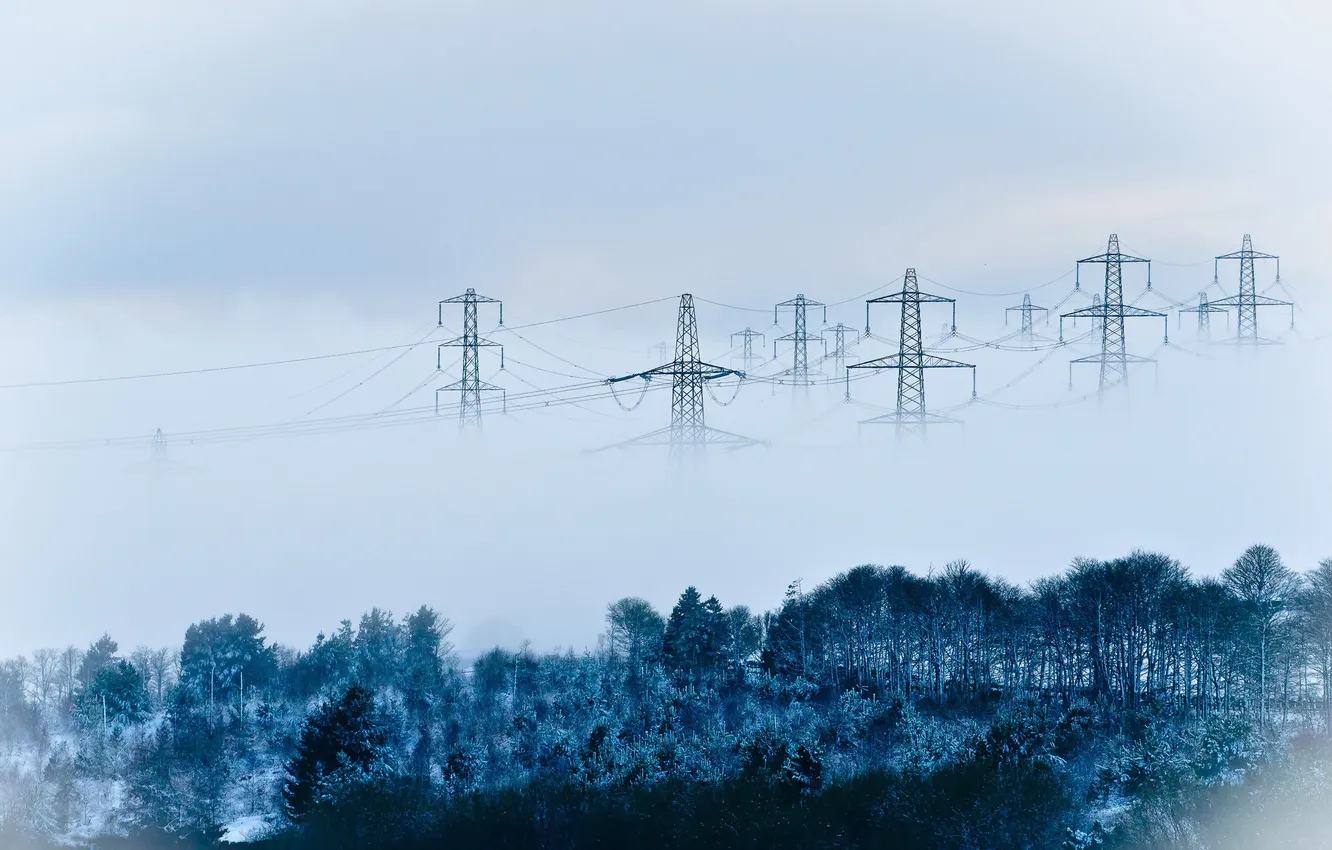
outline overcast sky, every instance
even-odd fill
[[[756,310],[801,292],[835,304],[832,321],[864,322],[856,296],[916,266],[929,281],[983,293],[1016,293],[1059,277],[1118,231],[1126,248],[1154,259],[1158,288],[1183,298],[1211,283],[1211,256],[1237,248],[1243,232],[1282,257],[1282,276],[1302,298],[1301,335],[1258,363],[1163,355],[1161,392],[1136,398],[1129,414],[977,412],[965,438],[917,457],[855,447],[855,418],[826,389],[804,410],[760,387],[710,418],[775,440],[774,452],[710,467],[705,481],[672,477],[655,456],[613,462],[576,453],[666,422],[660,396],[628,418],[615,405],[518,415],[488,428],[485,449],[458,451],[452,424],[205,447],[172,445],[178,475],[141,475],[144,451],[6,452],[0,654],[92,639],[106,629],[126,643],[176,644],[190,620],[241,609],[258,615],[278,638],[299,645],[370,606],[434,605],[453,619],[466,649],[530,638],[542,646],[591,644],[607,601],[638,593],[664,607],[690,581],[732,603],[772,606],[792,577],[815,581],[865,560],[920,568],[958,556],[1019,582],[1061,569],[1074,555],[1111,556],[1132,545],[1165,546],[1200,572],[1217,572],[1249,542],[1266,539],[1304,567],[1331,551],[1320,453],[1303,454],[1327,408],[1323,253],[1332,218],[1327,140],[1332,76],[1322,41],[1332,14],[1315,4],[1212,2],[684,2],[664,3],[366,2],[49,2],[0,12],[0,384],[210,367],[415,342],[432,327],[435,302],[471,286],[503,300],[511,325],[690,292]],[[421,385],[410,405],[430,404],[430,344],[406,353],[150,381],[0,390],[0,432],[6,445],[212,428],[376,411]],[[673,335],[674,303],[664,303],[586,322],[537,329],[505,351],[536,371],[494,378],[514,391],[572,382],[558,373],[622,373],[652,366],[648,346]],[[718,358],[746,323],[770,332],[771,315],[699,305],[706,345]],[[983,339],[1001,334],[1005,298],[962,298],[960,322]],[[1061,352],[1014,399],[1037,405],[1069,396]],[[1019,374],[1037,357],[983,352],[982,392]],[[942,406],[965,400],[970,386],[945,376],[931,395]],[[1132,338],[1144,354],[1160,343],[1154,326]],[[1068,292],[1068,279],[1033,296],[1048,304]],[[890,405],[890,377],[863,395]],[[1273,336],[1289,323],[1278,310],[1263,317]]]

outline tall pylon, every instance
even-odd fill
[[[833,343],[831,357],[833,361],[837,377],[844,377],[845,363],[849,349],[859,343],[861,338],[860,331],[856,329],[839,322],[839,323],[825,330],[822,335],[833,334]],[[848,347],[847,334],[854,334],[854,339]]]
[[[1021,305],[1014,307],[1007,308],[1005,312],[1005,322],[1007,326],[1009,315],[1013,312],[1019,312],[1021,321],[1020,339],[1025,346],[1033,346],[1035,338],[1033,316],[1035,311],[1048,312],[1047,308],[1033,305],[1030,294],[1024,294]]]
[[[680,299],[674,360],[648,371],[607,379],[607,384],[613,388],[616,384],[635,379],[644,380],[643,393],[647,391],[650,381],[670,376],[672,383],[672,417],[670,426],[636,438],[597,450],[643,446],[669,445],[672,460],[679,461],[704,456],[709,445],[723,445],[729,450],[764,444],[756,440],[709,427],[705,424],[704,393],[708,382],[730,376],[744,379],[745,373],[705,362],[700,358],[698,329],[693,295],[684,293]]]
[[[854,334],[855,338],[851,346],[858,344],[861,338],[860,332],[856,329],[839,322],[834,326],[825,330],[823,334],[833,333],[833,350],[831,355],[834,365],[834,377],[845,379],[847,375],[846,368],[846,361],[848,350],[847,337],[848,333]],[[846,386],[844,398],[846,402],[850,402],[849,381]]]
[[[1214,313],[1223,313],[1228,315],[1228,311],[1217,306],[1210,302],[1206,291],[1200,292],[1197,306],[1189,308],[1179,309],[1177,317],[1177,323],[1185,313],[1196,313],[1198,325],[1197,338],[1202,341],[1211,342],[1210,323],[1210,315]]]
[[[810,383],[807,344],[812,341],[827,344],[821,336],[810,336],[807,332],[807,307],[823,308],[823,323],[827,321],[826,305],[820,302],[808,300],[805,295],[799,294],[794,298],[780,303],[774,306],[774,325],[778,324],[778,311],[783,308],[792,308],[794,315],[794,328],[793,333],[774,339],[773,359],[777,358],[777,345],[781,342],[791,342],[793,351],[793,364],[789,374],[798,393],[806,393]]]
[[[1165,314],[1125,304],[1123,300],[1122,267],[1124,263],[1146,263],[1150,278],[1150,260],[1125,254],[1120,251],[1117,234],[1110,234],[1105,253],[1077,261],[1077,269],[1083,264],[1105,264],[1105,284],[1103,304],[1061,314],[1059,341],[1063,342],[1063,319],[1068,318],[1089,317],[1102,320],[1101,351],[1097,354],[1070,361],[1070,387],[1072,383],[1072,365],[1083,363],[1098,363],[1100,367],[1099,395],[1103,398],[1105,393],[1114,386],[1126,382],[1129,363],[1156,362],[1152,359],[1126,353],[1125,319],[1151,317],[1164,319],[1168,342],[1168,318]]]
[[[1294,327],[1294,303],[1257,294],[1256,287],[1255,259],[1276,260],[1277,281],[1280,279],[1279,256],[1254,251],[1250,234],[1244,234],[1241,249],[1237,252],[1216,256],[1214,263],[1214,279],[1219,279],[1219,260],[1240,260],[1239,294],[1211,302],[1215,307],[1237,307],[1237,335],[1235,342],[1241,345],[1272,344],[1271,340],[1260,338],[1258,331],[1258,306],[1286,306],[1291,308],[1291,322]]]
[[[160,464],[164,464],[168,461],[167,448],[167,440],[161,428],[157,428],[153,434],[151,444],[151,457],[153,463]]]
[[[463,304],[463,335],[439,344],[437,351],[437,367],[442,367],[442,349],[447,348],[462,348],[462,369],[460,381],[436,389],[436,409],[440,392],[460,392],[459,417],[460,430],[480,429],[482,415],[481,392],[500,392],[506,406],[507,398],[504,388],[482,381],[480,377],[479,352],[482,347],[496,347],[500,349],[501,371],[504,367],[503,346],[478,335],[478,304],[499,304],[499,325],[503,325],[502,301],[480,295],[471,287],[465,293],[439,302],[439,325],[443,326],[443,313],[445,304]]]
[[[669,342],[663,341],[654,345],[649,348],[649,353],[655,355],[655,358],[658,362],[665,361],[670,354],[671,346]]]
[[[908,267],[904,277],[904,286],[902,292],[867,300],[866,334],[869,335],[869,309],[871,304],[901,304],[901,324],[898,354],[849,365],[847,381],[849,386],[849,371],[859,369],[892,369],[898,371],[897,404],[893,413],[866,420],[859,424],[894,424],[897,438],[919,436],[924,439],[929,424],[961,424],[957,420],[930,413],[926,410],[925,387],[925,370],[935,368],[971,368],[973,380],[972,398],[975,399],[975,365],[946,359],[925,353],[922,340],[920,307],[921,303],[946,303],[953,306],[954,314],[952,327],[956,327],[956,299],[919,292],[916,270]]]
[[[740,337],[742,341],[742,351],[740,359],[746,372],[751,371],[756,363],[762,363],[762,356],[754,353],[753,342],[755,338],[765,341],[765,334],[754,331],[747,326],[743,331],[737,332],[731,335],[731,342],[734,347],[736,337]]]

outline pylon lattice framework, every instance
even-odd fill
[[[463,304],[463,335],[440,344],[437,349],[437,368],[442,368],[442,351],[446,348],[462,348],[462,369],[460,381],[436,389],[436,407],[438,411],[438,395],[442,392],[460,392],[459,423],[461,429],[480,429],[482,415],[481,392],[500,392],[503,403],[507,407],[507,395],[503,388],[480,380],[480,348],[495,347],[500,349],[501,371],[504,367],[502,345],[481,337],[478,326],[478,304],[499,304],[499,325],[503,325],[502,301],[480,295],[471,287],[465,293],[439,302],[439,326],[443,325],[443,312],[445,304]]]
[[[860,332],[851,326],[839,322],[823,332],[833,334],[833,367],[836,373],[836,377],[843,377],[846,372],[846,355],[848,348],[846,341],[846,334],[855,333],[855,340],[850,341],[852,346],[856,345],[860,340]]]
[[[871,304],[901,304],[901,324],[898,354],[848,365],[848,386],[850,369],[892,369],[898,372],[897,403],[893,413],[865,420],[859,424],[894,424],[896,437],[915,436],[925,437],[928,424],[960,424],[959,420],[929,413],[926,408],[925,387],[925,370],[936,368],[967,368],[972,370],[972,398],[976,398],[975,381],[975,365],[946,359],[924,353],[921,329],[920,304],[925,303],[946,303],[952,305],[954,312],[953,327],[956,327],[956,299],[919,292],[916,270],[908,267],[905,274],[903,291],[867,300],[866,336],[870,335],[869,310]]]
[[[1183,314],[1196,312],[1198,325],[1198,340],[1211,341],[1210,324],[1210,315],[1214,313],[1221,313],[1229,315],[1228,311],[1218,307],[1210,302],[1206,291],[1201,291],[1199,295],[1199,303],[1195,307],[1179,309],[1177,317],[1177,322],[1182,319]]]
[[[1063,319],[1086,317],[1101,320],[1101,353],[1070,361],[1070,388],[1072,384],[1072,368],[1075,363],[1098,363],[1100,367],[1099,395],[1103,397],[1105,392],[1116,385],[1126,382],[1130,363],[1156,362],[1151,358],[1128,354],[1126,350],[1125,329],[1125,318],[1161,318],[1165,321],[1166,335],[1165,340],[1168,345],[1168,315],[1123,303],[1122,269],[1123,263],[1147,263],[1150,279],[1150,260],[1125,254],[1120,251],[1117,234],[1110,234],[1105,253],[1077,261],[1077,268],[1088,263],[1105,265],[1105,290],[1102,304],[1062,314],[1060,322],[1060,341],[1063,342]]]
[[[706,385],[711,381],[730,376],[745,378],[743,372],[707,363],[701,359],[694,299],[691,294],[683,294],[680,299],[677,326],[675,360],[647,371],[608,379],[609,386],[635,379],[642,379],[646,384],[657,378],[671,377],[672,383],[672,418],[669,427],[605,448],[624,448],[638,446],[669,445],[672,460],[702,457],[709,445],[723,445],[728,451],[764,443],[756,440],[709,427],[705,423],[704,394]]]
[[[823,343],[826,349],[826,341],[820,336],[810,336],[807,332],[807,307],[820,307],[824,309],[823,320],[826,325],[826,306],[820,302],[808,300],[803,294],[799,294],[794,298],[774,306],[774,325],[777,324],[779,310],[783,308],[792,308],[794,315],[794,328],[793,333],[774,339],[773,358],[777,358],[777,344],[781,342],[791,342],[793,349],[793,364],[789,373],[795,386],[805,391],[810,383],[807,344],[812,341]]]
[[[763,333],[754,331],[747,326],[743,331],[731,334],[731,342],[734,347],[736,337],[742,337],[742,352],[740,359],[746,372],[750,371],[755,363],[761,362],[762,358],[754,353],[753,342],[755,338],[762,340],[766,339]]]
[[[846,378],[846,361],[848,350],[847,337],[848,333],[855,334],[855,338],[851,344],[853,346],[859,343],[861,338],[860,331],[839,322],[838,324],[823,331],[825,335],[829,333],[833,334],[833,351],[831,356],[834,364],[835,377]],[[850,401],[848,384],[844,400]]]
[[[1034,329],[1033,314],[1037,311],[1048,312],[1047,308],[1033,305],[1030,294],[1024,294],[1021,305],[1008,308],[1005,312],[1005,324],[1007,324],[1009,314],[1013,312],[1019,312],[1021,320],[1020,338],[1023,344],[1029,346],[1033,345],[1035,336]]]
[[[1279,256],[1258,252],[1253,249],[1250,234],[1244,234],[1240,251],[1218,256],[1214,260],[1214,280],[1219,277],[1219,260],[1240,260],[1240,281],[1238,294],[1212,302],[1214,307],[1237,307],[1237,335],[1235,342],[1242,345],[1270,344],[1271,341],[1262,339],[1258,333],[1258,306],[1291,306],[1291,323],[1294,327],[1294,303],[1258,294],[1256,290],[1255,259],[1268,259],[1276,261],[1276,281],[1280,281]]]

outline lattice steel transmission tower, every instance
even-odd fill
[[[1218,307],[1210,302],[1206,291],[1201,291],[1199,295],[1199,303],[1195,307],[1180,309],[1177,316],[1177,324],[1182,318],[1183,314],[1190,313],[1196,313],[1198,317],[1198,339],[1208,342],[1211,342],[1210,323],[1210,315],[1214,313],[1222,313],[1228,315],[1228,311]]]
[[[1255,260],[1275,260],[1277,277],[1279,281],[1279,256],[1254,251],[1250,234],[1244,234],[1241,250],[1233,253],[1217,256],[1214,263],[1214,276],[1218,276],[1220,260],[1240,260],[1240,278],[1238,294],[1212,302],[1215,307],[1237,307],[1237,336],[1235,342],[1242,345],[1269,344],[1273,341],[1262,339],[1258,333],[1258,306],[1286,306],[1291,308],[1291,322],[1294,327],[1294,306],[1292,302],[1279,300],[1258,294],[1256,290]]]
[[[920,307],[921,303],[946,303],[952,305],[954,313],[952,327],[956,327],[956,300],[920,292],[915,268],[907,268],[904,279],[904,287],[901,292],[868,300],[866,330],[869,335],[869,309],[871,304],[901,304],[901,328],[898,354],[847,366],[849,386],[849,371],[859,369],[892,369],[898,372],[897,403],[893,413],[866,420],[859,424],[894,424],[897,438],[918,435],[924,439],[929,424],[961,424],[958,420],[927,412],[925,394],[925,370],[934,368],[971,369],[973,378],[972,399],[976,397],[975,382],[975,365],[946,359],[925,353],[922,340]]]
[[[161,464],[166,463],[168,459],[167,452],[167,441],[162,429],[159,428],[154,431],[151,442],[151,458],[154,463]]]
[[[807,332],[807,307],[823,308],[823,323],[827,321],[826,306],[820,302],[808,300],[803,294],[799,294],[794,298],[774,306],[774,325],[777,324],[779,310],[783,308],[792,308],[794,315],[794,328],[793,333],[774,339],[773,358],[777,358],[777,345],[781,342],[791,342],[793,350],[793,363],[790,373],[793,385],[801,392],[807,392],[807,388],[810,383],[807,344],[812,341],[826,344],[821,336],[810,336]]]
[[[667,342],[663,341],[654,345],[649,348],[649,353],[654,354],[657,361],[665,361],[670,354],[671,350],[671,345]]]
[[[1168,345],[1168,315],[1123,303],[1122,266],[1126,263],[1151,263],[1147,259],[1124,254],[1120,251],[1118,236],[1111,233],[1105,253],[1077,261],[1079,270],[1082,264],[1105,264],[1105,286],[1103,303],[1060,315],[1060,341],[1063,342],[1063,319],[1068,318],[1088,317],[1102,320],[1100,353],[1070,361],[1070,386],[1072,386],[1072,368],[1074,364],[1098,363],[1100,367],[1099,395],[1103,397],[1105,392],[1116,385],[1126,382],[1130,363],[1156,362],[1152,359],[1126,353],[1125,318],[1163,318]]]
[[[723,445],[729,450],[764,444],[760,441],[706,426],[704,410],[704,393],[709,382],[729,376],[744,379],[743,372],[707,363],[701,359],[694,299],[691,294],[683,294],[680,299],[674,360],[650,370],[606,380],[610,386],[635,379],[644,380],[643,393],[653,380],[668,377],[672,380],[672,418],[669,427],[605,448],[624,448],[636,446],[669,445],[672,460],[702,457],[709,445]]]
[[[1005,312],[1005,325],[1008,324],[1009,315],[1015,311],[1020,313],[1021,321],[1020,338],[1025,345],[1032,346],[1035,338],[1033,318],[1033,314],[1038,311],[1048,313],[1047,308],[1033,305],[1029,294],[1024,294],[1022,304],[1018,306],[1007,308]]]
[[[747,326],[743,331],[731,334],[731,342],[734,347],[736,337],[742,338],[742,353],[740,359],[746,372],[750,371],[755,363],[762,363],[762,357],[754,353],[753,342],[755,338],[765,341],[765,334],[754,331]]]
[[[456,392],[460,393],[459,420],[461,429],[480,429],[482,412],[481,392],[500,392],[506,406],[507,396],[503,388],[480,380],[480,349],[484,347],[500,348],[501,370],[504,366],[502,345],[481,337],[478,326],[478,304],[499,304],[499,325],[503,325],[502,301],[480,295],[471,287],[465,293],[439,302],[439,325],[443,326],[443,312],[445,304],[463,304],[463,332],[461,336],[440,344],[437,349],[437,367],[442,367],[442,349],[447,348],[462,348],[462,369],[460,381],[436,389],[436,407],[438,411],[438,395],[442,392]]]
[[[861,338],[860,331],[856,329],[839,322],[839,323],[825,330],[822,335],[831,333],[833,337],[833,343],[831,357],[833,361],[837,377],[844,377],[845,363],[849,350],[860,342]],[[852,342],[848,346],[847,339],[848,334],[855,334]]]
[[[848,350],[847,337],[848,333],[854,334],[855,338],[851,344],[852,347],[859,343],[861,338],[860,332],[853,328],[840,323],[825,330],[823,334],[833,333],[833,347],[832,358],[834,365],[834,377],[845,379],[847,375],[846,368],[846,361]],[[844,400],[850,402],[849,381],[845,391]],[[825,350],[827,344],[825,339]]]

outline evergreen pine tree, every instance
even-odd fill
[[[287,780],[282,792],[286,813],[293,822],[299,823],[325,802],[338,802],[336,798],[363,778],[370,778],[382,764],[387,735],[377,719],[373,694],[358,683],[354,683],[340,700],[323,704],[304,724],[295,757],[289,765]]]
[[[695,587],[689,586],[682,594],[672,611],[668,620],[663,641],[663,657],[667,668],[677,672],[695,673],[698,668],[702,653],[699,626],[703,605],[700,594]]]

